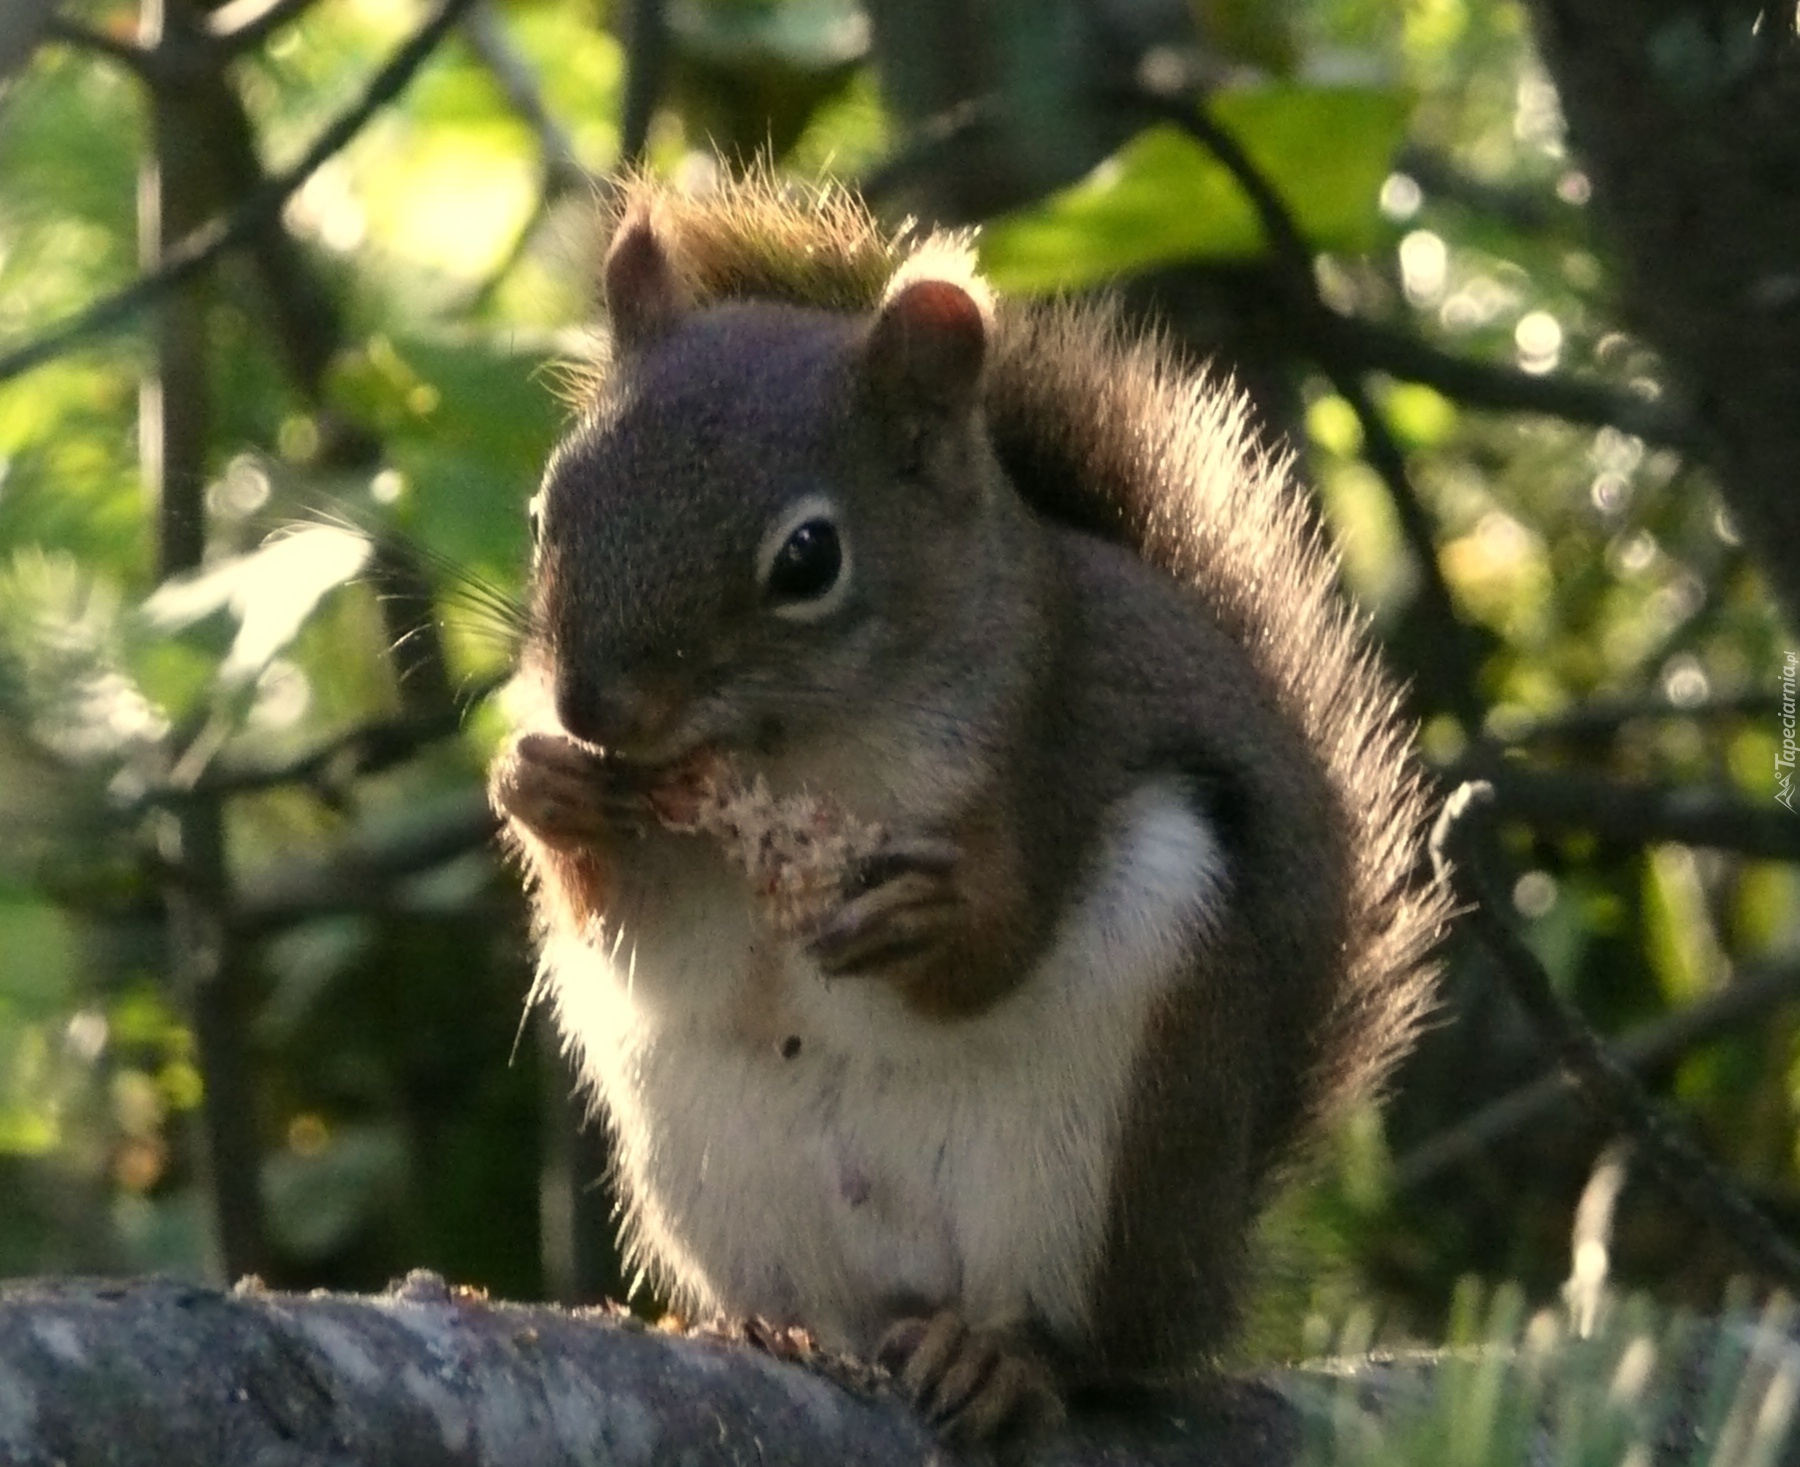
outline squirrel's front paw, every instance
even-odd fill
[[[946,1440],[967,1445],[1033,1433],[1055,1426],[1064,1418],[1063,1406],[1052,1377],[1044,1364],[1004,1335],[969,1328],[955,1311],[945,1309],[932,1316],[902,1320],[888,1331],[877,1349],[877,1362],[889,1371],[900,1391]]]
[[[621,834],[641,832],[651,817],[643,782],[624,775],[617,763],[561,735],[530,733],[515,737],[494,761],[489,781],[489,795],[494,808],[551,845],[568,846],[592,843]]]
[[[885,965],[912,961],[929,954],[951,935],[962,915],[962,900],[954,877],[961,853],[953,842],[925,837],[908,840],[888,840],[876,851],[855,861],[842,883],[841,898],[810,933],[807,949],[825,975],[840,976],[876,973]]]

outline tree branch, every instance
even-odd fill
[[[1357,368],[1427,385],[1464,405],[1501,411],[1537,413],[1576,423],[1613,427],[1653,443],[1684,449],[1694,448],[1697,434],[1691,422],[1665,405],[1606,383],[1553,374],[1537,375],[1444,352],[1418,336],[1373,322],[1326,311],[1311,323],[1322,351]]]
[[[1619,1062],[1634,1072],[1657,1070],[1729,1031],[1759,1019],[1782,1004],[1800,1000],[1800,965],[1744,973],[1708,997],[1630,1030],[1610,1045]],[[1565,1071],[1555,1070],[1496,1099],[1453,1125],[1427,1138],[1395,1163],[1391,1185],[1399,1192],[1415,1189],[1490,1149],[1495,1143],[1555,1111],[1570,1097],[1573,1083]]]
[[[292,862],[243,878],[232,911],[233,930],[241,936],[254,937],[324,914],[361,911],[386,911],[397,905],[397,889],[414,876],[462,856],[494,848],[498,825],[483,792],[469,789],[401,828],[372,839],[354,839],[324,859]]]
[[[1800,1288],[1800,1253],[1724,1171],[1706,1156],[1688,1134],[1660,1109],[1584,1020],[1557,996],[1547,972],[1502,912],[1510,906],[1490,878],[1487,811],[1494,801],[1491,785],[1463,784],[1445,805],[1431,840],[1432,857],[1441,879],[1453,879],[1469,905],[1463,921],[1497,965],[1509,989],[1546,1045],[1598,1114],[1615,1132],[1636,1142],[1644,1163],[1675,1197],[1732,1241],[1748,1261],[1791,1291]]]
[[[1386,485],[1420,575],[1421,614],[1439,628],[1449,673],[1441,685],[1449,709],[1470,732],[1479,727],[1483,709],[1476,690],[1479,655],[1478,633],[1462,619],[1440,564],[1430,522],[1411,482],[1403,454],[1356,368],[1328,349],[1331,324],[1339,319],[1320,296],[1311,251],[1285,201],[1231,132],[1218,123],[1199,97],[1187,94],[1164,97],[1145,92],[1143,99],[1154,115],[1176,124],[1209,149],[1244,191],[1259,218],[1293,314],[1315,341],[1315,360],[1354,411],[1362,428],[1366,458]]]
[[[1751,805],[1723,790],[1616,780],[1583,771],[1544,771],[1525,768],[1515,761],[1473,754],[1446,772],[1446,781],[1481,780],[1491,786],[1499,815],[1551,830],[1581,830],[1620,844],[1643,845],[1670,842],[1728,850],[1752,857],[1791,861],[1800,860],[1800,816],[1789,815],[1772,801],[1766,807]]]
[[[156,785],[132,802],[123,813],[128,819],[151,807],[176,808],[198,799],[246,794],[293,785],[310,785],[328,798],[336,798],[352,779],[394,767],[430,745],[458,734],[471,707],[492,692],[498,681],[486,681],[459,699],[455,707],[371,720],[346,731],[291,759],[268,765],[211,766],[191,785]]]
[[[1483,736],[1486,742],[1512,749],[1565,742],[1578,743],[1613,737],[1625,726],[1638,721],[1687,719],[1705,721],[1768,717],[1778,714],[1781,700],[1772,693],[1747,692],[1709,698],[1693,704],[1679,704],[1661,696],[1599,697],[1569,707],[1559,712],[1537,718],[1500,736]]]
[[[243,957],[228,928],[230,891],[223,812],[217,800],[200,799],[161,820],[158,834],[173,878],[164,883],[168,975],[177,1001],[190,1017],[204,1088],[196,1167],[208,1194],[215,1263],[227,1278],[265,1266],[267,1251],[253,1085],[249,1071]],[[199,566],[206,548],[205,484],[212,412],[208,369],[207,282],[195,279],[161,297],[156,315],[154,375],[143,384],[140,439],[144,480],[155,501],[159,575],[166,579]],[[153,146],[140,192],[141,255],[151,266],[204,219],[214,197],[214,139],[192,102],[219,82],[216,75],[196,75],[192,87],[157,86],[150,93]],[[177,72],[197,53],[212,59],[199,40],[199,16],[191,0],[144,0],[141,26],[165,72]]]
[[[664,0],[629,0],[625,20],[626,64],[625,93],[622,107],[620,157],[628,165],[640,164],[646,156],[651,125],[665,90],[671,45]]]
[[[705,1467],[856,1462],[872,1467],[912,1467],[944,1456],[924,1422],[868,1366],[812,1352],[798,1335],[754,1325],[737,1337],[650,1329],[621,1312],[500,1304],[419,1270],[383,1296],[285,1295],[246,1285],[228,1293],[171,1282],[40,1281],[0,1288],[0,1398],[14,1408],[0,1416],[0,1450],[9,1462],[106,1462],[115,1467],[240,1467],[247,1463],[364,1467],[531,1467],[574,1462],[649,1464],[682,1461]],[[1064,1428],[1012,1454],[1019,1467],[1069,1467],[1101,1460],[1123,1467],[1282,1467],[1300,1443],[1298,1418],[1275,1382],[1227,1380],[1210,1387],[1145,1392],[1126,1409],[1078,1412]]]
[[[467,313],[482,309],[521,260],[553,204],[576,187],[600,188],[600,182],[582,166],[567,132],[549,111],[535,75],[507,41],[489,6],[478,2],[463,24],[465,39],[493,76],[511,106],[536,137],[542,164],[542,182],[530,216],[523,221],[500,261],[468,295],[460,308]]]
[[[359,100],[327,126],[298,162],[270,179],[266,186],[231,212],[190,233],[166,251],[160,264],[131,284],[51,328],[32,341],[0,355],[0,383],[11,379],[89,340],[119,329],[154,299],[207,269],[221,254],[245,242],[320,166],[349,143],[378,111],[401,92],[474,0],[440,0],[438,7],[370,81]]]
[[[1499,222],[1509,228],[1529,235],[1559,234],[1564,237],[1585,235],[1586,218],[1580,205],[1563,199],[1539,183],[1520,185],[1497,184],[1476,177],[1458,167],[1446,154],[1417,145],[1403,146],[1394,167],[1414,179],[1426,195],[1435,195]]]
[[[462,33],[469,46],[499,86],[510,107],[534,134],[544,164],[547,191],[555,196],[573,185],[592,181],[576,155],[570,135],[548,110],[536,73],[512,47],[488,3],[477,0],[462,22]]]

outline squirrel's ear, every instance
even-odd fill
[[[628,218],[611,241],[602,270],[603,296],[615,339],[626,348],[634,348],[662,336],[677,323],[689,306],[665,243],[648,212],[638,212]]]
[[[880,401],[911,411],[953,417],[972,409],[988,345],[989,319],[981,302],[960,285],[942,279],[921,278],[903,285],[888,298],[877,316],[865,346],[866,371]]]

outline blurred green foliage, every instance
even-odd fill
[[[410,741],[385,605],[346,526],[409,544],[434,583],[450,688],[474,693],[502,675],[525,552],[523,504],[562,421],[554,363],[583,350],[592,208],[585,189],[546,193],[551,147],[508,90],[506,67],[527,78],[578,165],[599,176],[618,162],[626,64],[617,9],[584,0],[511,0],[493,10],[504,57],[452,39],[394,104],[300,190],[283,217],[343,317],[322,396],[290,377],[259,283],[235,256],[209,288],[209,559],[198,575],[161,587],[137,439],[148,330],[87,344],[0,387],[0,1272],[209,1267],[208,1201],[192,1156],[204,1078],[164,944],[169,813],[187,793],[223,782],[229,870],[275,1282],[367,1288],[418,1264],[519,1297],[567,1287],[546,1216],[567,1076],[519,1027],[531,972],[516,884],[480,838],[480,770],[502,723],[490,703],[466,709],[454,737]],[[1609,264],[1518,8],[1469,0],[1313,0],[1280,9],[1194,0],[1195,40],[1218,79],[1215,111],[1281,191],[1312,244],[1329,304],[1454,354],[1532,373],[1598,376],[1654,398],[1658,368],[1609,311]],[[1483,728],[1422,705],[1430,754],[1447,767],[1478,742],[1554,767],[1706,786],[1768,804],[1778,729],[1766,703],[1784,648],[1746,553],[1700,473],[1675,453],[1617,430],[1474,410],[1423,384],[1382,382],[1377,395],[1409,462],[1456,604],[1491,637],[1477,676]],[[1454,954],[1445,1023],[1411,1069],[1389,1125],[1358,1117],[1313,1186],[1273,1218],[1266,1348],[1298,1349],[1309,1314],[1376,1297],[1396,1327],[1429,1330],[1464,1272],[1514,1276],[1542,1299],[1566,1271],[1569,1217],[1601,1139],[1566,1108],[1417,1186],[1394,1181],[1406,1152],[1544,1063],[1480,964]],[[1704,1001],[1746,967],[1800,948],[1800,889],[1791,865],[1508,829],[1520,917],[1563,991],[1610,1031]],[[0,351],[25,342],[134,275],[137,175],[149,147],[142,85],[104,55],[48,41],[0,95]],[[655,166],[704,173],[706,144],[774,149],[797,174],[868,172],[909,141],[880,103],[879,51],[849,0],[694,0],[669,8],[677,64],[649,143]],[[982,250],[1001,285],[1035,292],[1086,288],[1153,265],[1236,279],[1262,245],[1255,213],[1222,167],[1180,132],[1141,130],[1079,181],[993,223]],[[1800,1216],[1793,1013],[1777,1009],[1668,1064],[1653,1079],[1692,1113],[1708,1144],[1787,1217]],[[1439,649],[1408,622],[1421,570],[1350,408],[1296,358],[1310,474],[1343,552],[1345,582],[1422,687]],[[321,0],[230,68],[271,168],[294,158],[417,20],[407,0]],[[1621,1206],[1617,1266],[1673,1296],[1704,1303],[1735,1259],[1646,1190]],[[64,15],[129,40],[135,14],[112,0],[79,0]],[[1559,736],[1555,721],[1599,699],[1639,713]],[[373,452],[341,453],[347,424]]]
[[[1329,1367],[1296,1387],[1306,1423],[1301,1462],[1338,1464],[1439,1463],[1465,1467],[1533,1462],[1565,1467],[1648,1461],[1769,1467],[1783,1459],[1800,1384],[1800,1364],[1791,1345],[1792,1308],[1783,1300],[1758,1313],[1739,1294],[1713,1323],[1658,1309],[1648,1298],[1598,1295],[1586,1309],[1532,1311],[1516,1286],[1487,1291],[1467,1280],[1452,1301],[1447,1345],[1441,1356],[1368,1359],[1368,1315],[1354,1316],[1335,1338],[1317,1330],[1309,1358],[1334,1357],[1341,1375],[1334,1380]]]

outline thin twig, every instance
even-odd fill
[[[926,120],[913,129],[905,145],[882,160],[859,181],[858,190],[873,203],[885,202],[909,189],[914,181],[943,168],[956,150],[971,143],[979,135],[993,133],[999,126],[1000,107],[993,97],[967,99]]]
[[[243,243],[298,190],[317,169],[349,143],[382,107],[399,94],[474,0],[442,0],[437,9],[371,79],[360,98],[326,128],[296,164],[269,179],[266,186],[234,210],[193,231],[166,252],[160,265],[124,288],[49,329],[35,339],[0,356],[0,383],[61,355],[82,342],[118,330],[150,302],[209,267],[223,253]]]
[[[530,215],[522,222],[502,258],[460,304],[465,314],[483,309],[524,256],[553,205],[576,188],[598,189],[599,181],[582,166],[568,133],[549,111],[534,73],[508,42],[489,6],[479,0],[462,25],[464,38],[495,79],[513,110],[535,135],[541,160],[542,180]]]
[[[268,765],[243,765],[209,768],[200,778],[185,786],[156,786],[135,799],[124,813],[127,818],[151,807],[175,808],[198,799],[240,795],[299,785],[312,786],[328,796],[336,796],[351,778],[380,772],[405,761],[424,748],[460,733],[470,708],[494,690],[500,680],[491,678],[478,685],[452,709],[373,720],[356,726],[291,759]]]
[[[1656,1070],[1728,1032],[1761,1018],[1773,1008],[1800,999],[1800,966],[1790,965],[1742,974],[1706,998],[1632,1029],[1610,1045],[1619,1062],[1636,1072]],[[1472,1159],[1556,1109],[1571,1093],[1571,1079],[1558,1069],[1495,1099],[1455,1124],[1429,1137],[1395,1162],[1392,1184],[1396,1191],[1412,1190]]]
[[[1495,801],[1492,786],[1473,782],[1460,787],[1446,803],[1432,836],[1431,853],[1441,879],[1453,879],[1469,906],[1463,921],[1490,954],[1539,1036],[1606,1124],[1636,1143],[1647,1166],[1684,1205],[1719,1228],[1751,1262],[1791,1290],[1800,1289],[1800,1253],[1723,1169],[1706,1156],[1690,1136],[1662,1111],[1588,1024],[1557,996],[1547,972],[1503,913],[1508,905],[1488,872],[1490,837],[1486,813]]]
[[[1598,697],[1523,724],[1501,735],[1484,734],[1484,742],[1511,749],[1562,742],[1586,742],[1614,736],[1624,727],[1635,722],[1684,719],[1705,722],[1768,717],[1779,712],[1780,700],[1772,693],[1748,692],[1708,698],[1692,704],[1677,703],[1660,696]]]
[[[1695,425],[1668,405],[1603,382],[1556,374],[1534,374],[1449,353],[1413,334],[1378,323],[1329,312],[1311,322],[1324,351],[1363,370],[1381,372],[1398,379],[1425,384],[1467,406],[1534,413],[1594,426],[1611,426],[1652,443],[1684,449],[1695,447]]]
[[[1557,231],[1565,238],[1586,236],[1586,218],[1581,205],[1566,201],[1540,183],[1523,186],[1504,185],[1481,180],[1460,169],[1442,153],[1416,145],[1404,147],[1395,160],[1395,168],[1414,179],[1427,197],[1434,195],[1499,222],[1512,229],[1535,236]]]
[[[1638,846],[1671,842],[1730,851],[1763,859],[1800,861],[1800,816],[1790,815],[1771,801],[1766,806],[1749,804],[1728,789],[1665,785],[1615,779],[1583,771],[1530,769],[1514,761],[1473,752],[1446,772],[1446,782],[1473,779],[1483,781],[1493,792],[1500,815],[1545,829],[1585,831],[1615,844]]]
[[[589,182],[589,176],[577,157],[569,134],[551,113],[543,97],[536,74],[512,46],[486,0],[477,0],[461,23],[464,39],[500,88],[510,107],[533,132],[544,164],[547,192],[560,193],[574,184]]]
[[[1437,628],[1442,638],[1439,644],[1453,673],[1443,681],[1451,711],[1467,731],[1479,730],[1486,711],[1477,688],[1478,661],[1476,632],[1463,621],[1440,563],[1432,523],[1412,483],[1403,452],[1358,370],[1324,359],[1320,362],[1338,394],[1349,404],[1361,427],[1364,457],[1388,487],[1403,537],[1421,574],[1420,592],[1425,617]]]
[[[497,822],[483,791],[469,789],[380,837],[353,841],[319,860],[298,861],[245,877],[231,915],[234,934],[241,938],[261,936],[311,918],[348,912],[385,912],[408,904],[411,878],[465,855],[494,852]]]

